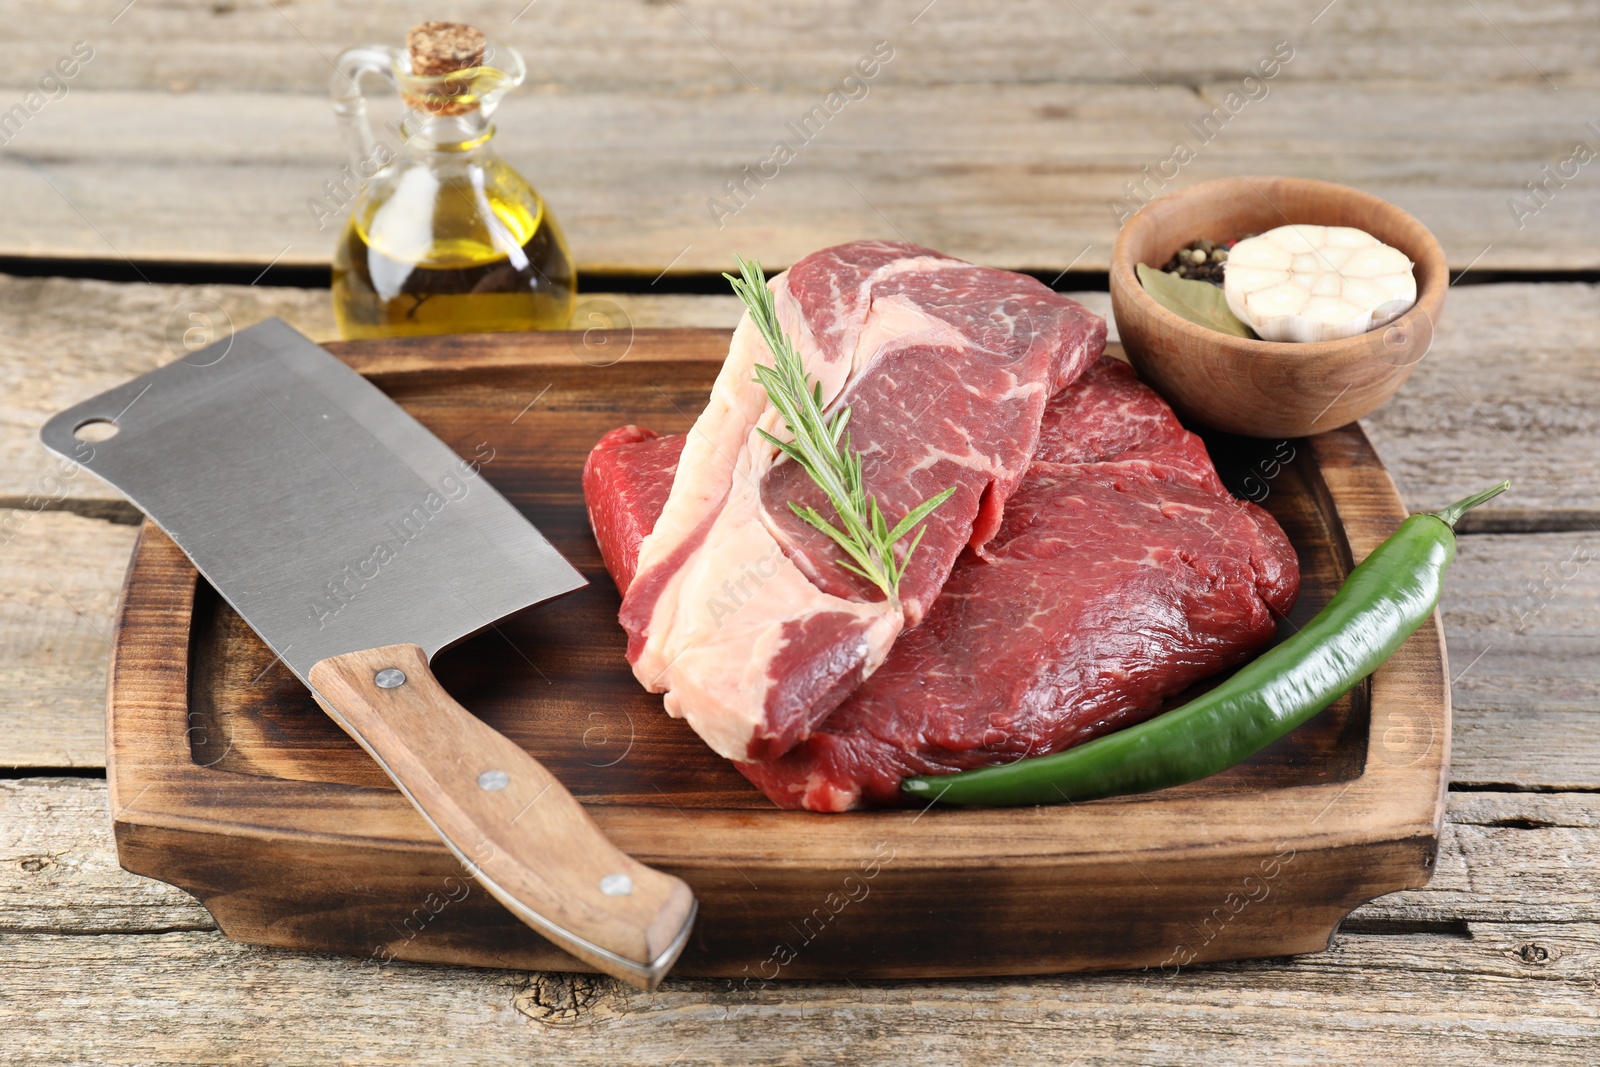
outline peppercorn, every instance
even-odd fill
[[[1208,282],[1218,286],[1222,286],[1227,250],[1236,242],[1232,240],[1218,241],[1201,238],[1176,251],[1162,269],[1166,272],[1183,278]]]

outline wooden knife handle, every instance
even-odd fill
[[[603,971],[645,989],[655,988],[682,949],[696,914],[697,903],[685,882],[635,861],[612,845],[570,793],[528,753],[472,715],[439,686],[420,647],[404,644],[330,657],[313,666],[308,676],[324,708],[379,763],[485,889],[523,921],[568,952]]]

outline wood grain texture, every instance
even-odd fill
[[[1538,794],[1458,792],[1450,794],[1446,825],[1434,879],[1425,889],[1402,891],[1366,905],[1353,914],[1350,923],[1374,929],[1424,923],[1475,922],[1592,922],[1600,905],[1600,873],[1590,869],[1600,865],[1595,836],[1600,830],[1600,798],[1592,794]]]
[[[86,1063],[158,1067],[220,1062],[250,1067],[307,1067],[334,1062],[388,1065],[452,1062],[466,1053],[475,1064],[517,1066],[531,1062],[630,1067],[737,1065],[958,1063],[1061,1064],[1064,1048],[1082,1064],[1207,1063],[1383,1063],[1406,1067],[1535,1062],[1588,1067],[1600,1030],[1593,973],[1600,953],[1600,924],[1470,923],[1449,930],[1370,937],[1340,934],[1329,952],[1302,960],[1228,965],[1167,979],[1142,973],[937,983],[791,982],[749,995],[718,981],[672,980],[650,996],[589,976],[530,974],[309,957],[226,942],[215,934],[186,932],[134,937],[0,935],[9,998],[0,1002],[0,1046],[16,1064]]]
[[[1205,141],[1189,128],[1226,104],[1236,85],[1190,87],[1039,85],[882,86],[842,110],[731,218],[713,213],[707,202],[772,154],[774,142],[823,99],[816,92],[535,92],[510,100],[497,116],[499,150],[550,200],[582,272],[722,271],[742,252],[779,267],[825,245],[866,237],[901,237],[988,265],[1048,272],[1105,269],[1122,202],[1186,141],[1195,158],[1181,168],[1169,163],[1143,194],[1225,175],[1282,173],[1350,184],[1393,201],[1433,228],[1455,269],[1590,269],[1600,266],[1600,249],[1590,237],[1600,223],[1600,183],[1572,179],[1531,217],[1513,215],[1507,200],[1564,158],[1600,109],[1600,86],[1398,87],[1341,81],[1281,83]],[[175,94],[82,89],[37,114],[0,154],[0,188],[13,212],[0,236],[0,255],[325,265],[339,232],[307,204],[342,178],[343,155],[325,99],[262,93]]]
[[[29,496],[50,506],[64,498],[81,501],[120,501],[122,496],[85,471],[73,475],[38,442],[38,429],[51,414],[117,384],[185,355],[185,341],[200,342],[273,316],[281,317],[317,341],[337,336],[327,291],[241,286],[191,286],[124,284],[88,280],[0,276],[0,363],[7,385],[0,393],[0,503],[29,508]],[[123,504],[123,517],[134,518],[138,513]]]
[[[105,782],[83,778],[25,778],[0,780],[0,892],[7,904],[0,912],[0,931],[105,934],[215,929],[215,922],[193,898],[166,884],[128,874],[117,863]]]
[[[104,708],[106,667],[117,597],[136,532],[135,528],[58,512],[0,509],[0,739],[0,767],[98,767],[104,764]]]
[[[644,4],[631,0],[546,0],[521,13],[489,0],[468,0],[450,6],[451,17],[470,22],[524,50],[533,80],[579,90],[623,88],[686,93],[750,87],[828,89],[873,40],[891,39],[912,61],[886,71],[884,81],[899,84],[966,82],[1065,82],[1187,85],[1241,76],[1277,39],[1293,40],[1300,54],[1280,76],[1443,83],[1541,83],[1541,73],[1563,87],[1594,74],[1582,4],[1560,3],[1530,8],[1507,0],[1479,0],[1482,16],[1442,0],[1389,7],[1341,4],[1324,13],[1293,0],[1183,10],[1085,0],[1075,10],[1040,0],[997,7],[970,0],[943,0],[925,12],[926,0],[857,5],[841,0],[778,8],[753,2]],[[40,8],[9,0],[0,13],[16,30],[14,60],[0,84],[27,86],[77,38],[91,38],[97,51],[84,76],[99,88],[214,92],[239,89],[321,94],[329,73],[324,59],[353,44],[379,40],[397,44],[421,12],[414,5],[391,0],[352,6],[303,0],[275,11],[268,6],[188,0],[135,8],[111,23],[97,5],[64,2]]]
[[[1426,887],[1390,894],[1357,909],[1349,920],[1368,932],[1394,934],[1424,923],[1479,922],[1600,922],[1600,805],[1600,796],[1590,793],[1529,793],[1459,792],[1450,794],[1435,875]],[[215,921],[194,898],[170,885],[123,871],[117,864],[106,782],[81,778],[0,779],[0,887],[8,904],[0,913],[0,932],[157,933],[175,929],[215,929]]]
[[[1487,286],[1456,285],[1450,291],[1434,348],[1391,402],[1363,422],[1414,510],[1433,510],[1506,477],[1513,478],[1512,490],[1461,523],[1464,530],[1562,528],[1595,533],[1600,527],[1600,362],[1593,357],[1594,338],[1600,335],[1600,287],[1578,284],[1512,284]]]
[[[640,864],[614,847],[563,785],[524,750],[458,704],[434,678],[423,650],[415,645],[396,645],[330,657],[310,667],[309,678],[324,708],[381,765],[478,882],[517,917],[594,968],[647,990],[654,988],[677,957],[694,917],[695,901],[685,883]],[[385,672],[400,672],[398,683],[382,684]]]
[[[229,285],[194,286],[129,284],[51,277],[0,276],[0,368],[7,385],[0,393],[0,506],[24,508],[70,506],[135,522],[138,515],[116,492],[92,475],[65,476],[38,440],[38,428],[53,413],[172,360],[217,331],[243,328],[275,315],[318,342],[337,338],[329,290]],[[664,296],[595,292],[580,295],[572,324],[577,330],[715,326],[732,328],[742,307],[734,296]],[[596,360],[579,337],[573,351]]]
[[[470,1040],[486,1062],[522,1062],[529,1054],[572,1063],[661,1063],[684,1051],[680,1063],[784,1063],[797,1047],[836,1049],[843,1062],[903,1061],[909,1047],[936,1061],[1059,1062],[1059,1043],[1068,1031],[1088,1063],[1191,1059],[1267,1041],[1282,1060],[1318,1057],[1354,1062],[1382,1036],[1388,1062],[1417,1063],[1503,1062],[1521,1052],[1555,1063],[1581,1063],[1594,1033],[1593,975],[1600,960],[1600,906],[1592,889],[1600,847],[1600,800],[1591,795],[1456,794],[1452,799],[1436,877],[1428,888],[1393,895],[1357,911],[1328,954],[1194,969],[1173,979],[1138,974],[944,984],[783,982],[757,994],[714,982],[671,979],[650,998],[605,979],[373,963],[251,949],[206,932],[210,916],[180,892],[116,869],[104,782],[42,779],[0,783],[0,882],[9,905],[0,916],[0,952],[8,962],[0,1005],[0,1044],[11,1062],[193,1063],[306,1064],[338,1058],[366,1034],[361,1062],[413,1062],[441,1058],[454,1043]],[[58,1021],[48,1006],[69,994],[81,1020],[86,1009],[121,1020],[116,1032]]]
[[[1600,286],[1576,283],[1539,284],[1459,284],[1451,288],[1433,348],[1392,401],[1362,422],[1412,510],[1433,510],[1509,475],[1514,490],[1463,519],[1464,530],[1600,529],[1600,470],[1584,459],[1600,453],[1600,365],[1588,353],[1594,337],[1600,335]],[[124,285],[65,279],[0,277],[0,304],[10,328],[0,331],[0,363],[17,387],[0,395],[0,503],[19,507],[28,495],[66,494],[92,510],[121,502],[104,484],[88,476],[46,483],[55,462],[37,442],[37,428],[51,413],[171,359],[163,328],[172,309],[193,296],[218,301],[239,329],[275,313],[316,339],[330,339],[334,332],[326,290]],[[636,328],[733,326],[740,308],[731,296],[647,296],[598,292],[580,297],[576,325],[587,329],[625,322]],[[1109,318],[1106,293],[1074,293],[1068,294]],[[580,339],[574,353],[598,361]],[[123,503],[119,515],[137,516]]]
[[[1453,668],[1456,717],[1452,778],[1459,783],[1485,786],[1507,785],[1519,788],[1595,788],[1600,785],[1600,681],[1600,536],[1590,533],[1532,535],[1478,535],[1461,538],[1459,557],[1447,582],[1443,603]]]
[[[0,960],[0,1054],[10,1063],[313,1065],[330,1062],[401,1064],[451,1061],[467,1046],[479,1063],[653,1064],[950,1063],[1062,1064],[1062,1048],[1086,1063],[1255,1062],[1315,1062],[1461,1065],[1519,1062],[1588,1065],[1600,1033],[1600,902],[1593,891],[1600,854],[1600,799],[1592,795],[1454,794],[1435,878],[1428,888],[1393,895],[1358,911],[1323,954],[1194,967],[1171,977],[1158,971],[951,983],[778,981],[764,990],[719,981],[672,979],[648,996],[607,978],[390,963],[292,953],[237,944],[208,929],[205,911],[175,890],[116,869],[104,783],[67,778],[0,782]],[[864,910],[840,935],[870,933],[873,917]]]

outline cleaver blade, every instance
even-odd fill
[[[58,414],[40,432],[46,446],[114,485],[166,531],[205,577],[317,698],[324,709],[374,757],[484,887],[525,922],[586,963],[648,989],[658,983],[684,946],[695,915],[695,899],[682,881],[637,863],[606,840],[582,807],[534,758],[457,705],[434,679],[428,664],[437,652],[519,610],[581,588],[587,582],[483,476],[494,450],[485,443],[473,457],[460,457],[362,376],[276,318],[263,322]],[[110,424],[102,440],[85,440],[78,432],[93,424]]]

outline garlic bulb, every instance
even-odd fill
[[[1300,342],[1326,341],[1358,335],[1392,321],[1416,303],[1417,289],[1411,262],[1402,252],[1355,228],[1308,225],[1286,225],[1236,243],[1228,255],[1223,288],[1230,310],[1265,340]]]

